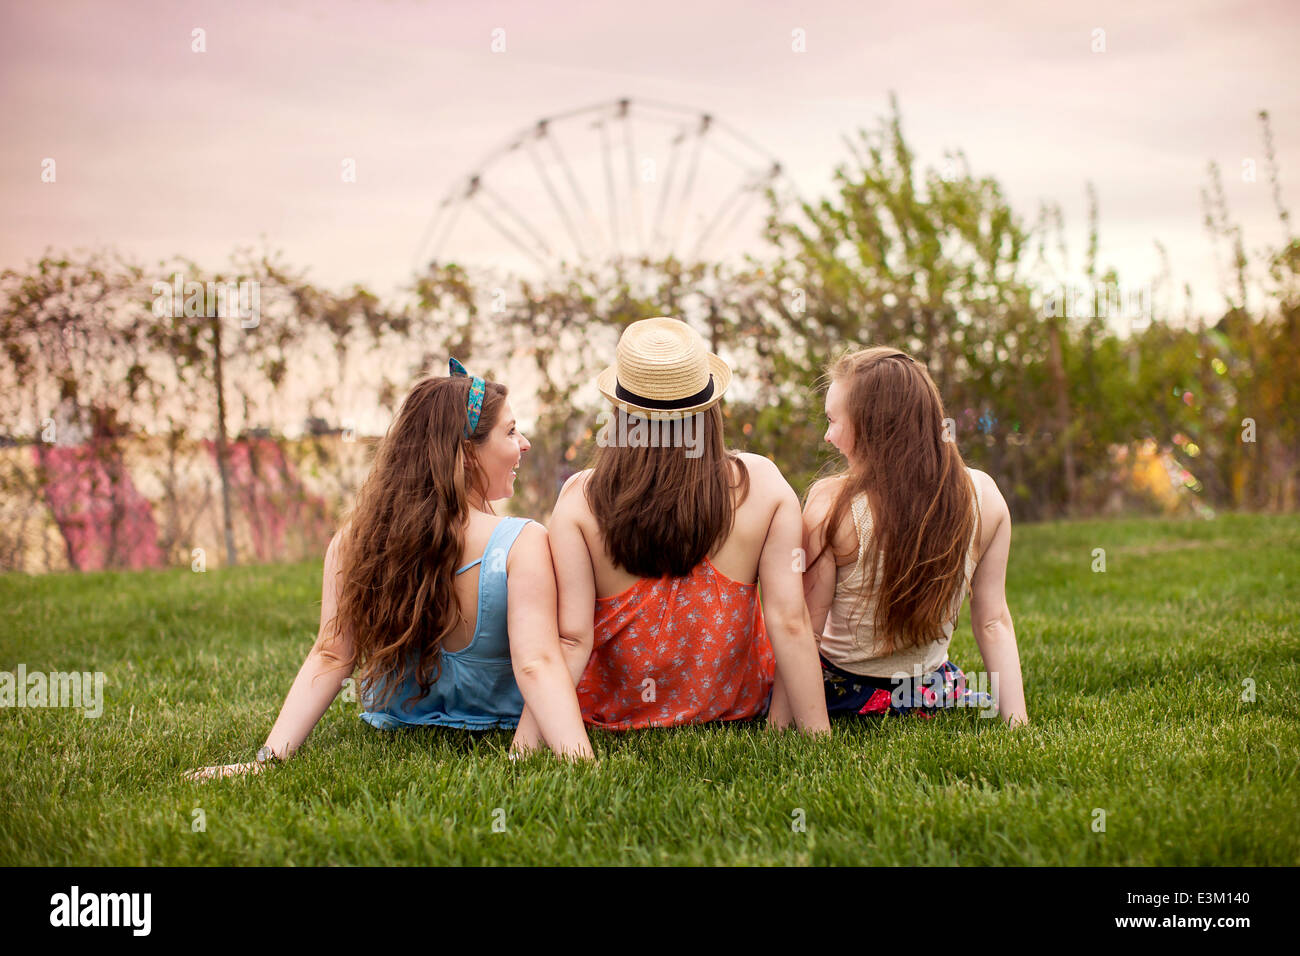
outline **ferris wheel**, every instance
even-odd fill
[[[417,264],[435,260],[492,261],[519,274],[550,273],[563,264],[673,258],[688,262],[725,260],[758,246],[769,209],[765,196],[769,187],[781,207],[796,193],[779,160],[709,112],[665,103],[623,98],[544,117],[514,134],[453,185],[438,205],[414,253]]]

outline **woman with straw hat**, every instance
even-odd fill
[[[613,406],[613,422],[601,434],[592,467],[573,476],[562,489],[548,529],[558,585],[559,630],[586,724],[613,730],[754,718],[767,712],[775,673],[781,674],[796,725],[808,732],[829,731],[816,648],[802,589],[802,522],[798,498],[773,462],[759,455],[731,452],[725,447],[720,402],[731,381],[731,370],[719,356],[709,353],[700,335],[679,319],[660,317],[630,323],[619,340],[616,362],[597,377],[597,387]],[[540,743],[536,722],[525,707],[514,746],[530,750]],[[642,434],[654,422],[661,441],[623,441],[621,436]]]

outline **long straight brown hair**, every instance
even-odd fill
[[[586,486],[586,496],[613,561],[633,575],[651,578],[686,575],[709,554],[717,540],[729,534],[734,524],[734,511],[748,496],[750,479],[746,467],[736,454],[725,449],[724,424],[720,403],[696,414],[688,427],[682,419],[654,423],[628,414],[616,406],[606,429],[602,431],[593,463],[594,471]],[[638,424],[658,428],[658,447],[633,444]],[[729,463],[734,461],[739,469],[738,481],[733,484]],[[701,453],[694,458],[687,455],[698,447]],[[732,491],[739,488],[740,494],[733,504]],[[620,443],[622,435],[629,435],[627,443]],[[684,438],[692,438],[688,449]]]
[[[954,605],[965,584],[965,556],[979,523],[973,511],[974,487],[952,434],[945,431],[945,414],[940,393],[924,366],[905,352],[891,347],[849,347],[830,363],[825,378],[847,388],[845,408],[853,439],[852,461],[838,475],[844,477],[827,516],[825,542],[810,566],[823,556],[858,494],[866,492],[873,522],[858,562],[867,582],[875,581],[875,637],[886,653],[927,644],[942,637],[942,624],[955,619]],[[871,584],[858,598],[858,617],[871,589]]]
[[[382,684],[382,692],[372,706],[385,707],[414,662],[419,692],[407,702],[425,697],[440,673],[440,645],[464,619],[454,591],[454,573],[464,548],[470,489],[486,495],[487,479],[476,454],[498,420],[508,389],[499,383],[487,381],[478,425],[470,438],[464,438],[470,377],[429,377],[414,386],[378,447],[372,468],[361,488],[341,539],[340,586],[334,636],[346,629],[354,639],[349,666],[363,661],[360,683],[366,695]],[[328,660],[345,661],[326,645],[323,651]]]

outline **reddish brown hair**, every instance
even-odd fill
[[[810,565],[821,559],[859,492],[867,494],[873,525],[858,562],[870,583],[875,568],[880,567],[875,585],[875,636],[887,653],[932,642],[942,636],[941,625],[956,618],[953,605],[965,584],[965,555],[978,526],[973,510],[974,488],[954,439],[944,432],[945,415],[941,395],[924,366],[906,353],[890,347],[849,348],[831,362],[825,377],[847,389],[845,409],[853,440],[852,460],[839,475],[843,477],[827,517],[825,543]],[[868,597],[865,591],[858,599],[859,612]]]
[[[413,388],[378,447],[375,460],[341,536],[340,587],[334,634],[344,629],[353,636],[352,666],[363,660],[360,682],[364,693],[383,687],[375,707],[385,706],[414,662],[419,692],[411,701],[424,697],[438,677],[441,642],[464,620],[454,590],[455,569],[463,552],[471,488],[485,496],[488,480],[475,454],[495,426],[508,390],[499,383],[487,381],[478,427],[470,438],[463,437],[471,378],[460,376],[427,378]],[[343,660],[326,649],[328,659]]]
[[[619,444],[617,439],[644,421],[615,407],[593,461],[593,472],[586,486],[586,496],[613,561],[633,575],[652,578],[686,575],[709,554],[718,539],[729,534],[734,523],[734,512],[749,492],[749,474],[739,457],[725,448],[723,417],[719,403],[694,416],[691,446],[685,446],[682,420],[658,423],[660,447]],[[729,463],[734,461],[739,468],[739,480],[733,484]],[[740,488],[740,497],[733,503],[732,490]],[[686,453],[698,447],[701,453],[695,458]]]

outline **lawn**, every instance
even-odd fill
[[[837,722],[831,739],[813,742],[752,725],[593,735],[599,764],[569,767],[546,755],[514,764],[505,758],[510,735],[423,730],[384,734],[358,720],[358,704],[337,699],[295,760],[264,775],[198,784],[180,779],[187,767],[247,759],[263,741],[319,623],[320,563],[221,570],[0,576],[0,670],[105,672],[104,710],[96,719],[69,708],[0,708],[0,865],[407,864],[1080,864],[1159,865],[1300,864],[1300,517],[1223,515],[1215,519],[1090,521],[1016,527],[1008,579],[1032,725],[1012,731],[974,711],[879,722]],[[969,671],[982,670],[965,612],[951,658]],[[1097,547],[1105,550],[1105,573],[1093,571]]]

